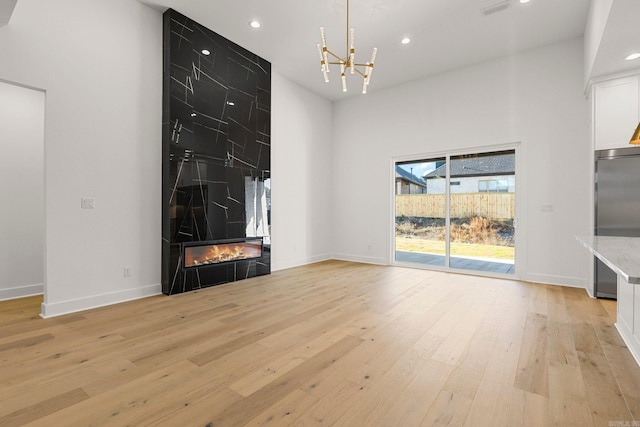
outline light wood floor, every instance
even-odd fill
[[[38,297],[0,303],[0,426],[134,425],[199,426],[285,425],[390,426],[446,425],[469,426],[630,426],[640,419],[640,370],[615,330],[615,301],[590,299],[583,290],[410,269],[331,261],[274,273],[267,276],[172,297],[160,296],[46,320],[40,319]]]

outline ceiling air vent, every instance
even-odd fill
[[[485,17],[486,16],[508,9],[510,6],[510,2],[511,1],[507,0],[502,2],[489,6],[480,10]]]

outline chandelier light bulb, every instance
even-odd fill
[[[349,60],[350,66],[350,70],[351,74],[355,74],[355,29],[351,27],[351,38],[350,55]]]
[[[342,88],[343,92],[347,92],[346,80],[345,67],[345,63],[341,64],[341,72]]]

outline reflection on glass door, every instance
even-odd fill
[[[506,274],[515,274],[515,149],[503,151],[457,155],[406,162],[395,163],[395,261],[457,269]]]
[[[514,215],[515,211],[515,150],[454,156],[450,157],[450,229],[450,268],[513,274],[515,257]]]
[[[427,182],[424,177],[429,173],[438,170],[446,170],[446,163],[445,158],[434,158],[411,162],[396,163],[395,178],[396,209],[395,216],[395,261],[417,263],[445,267],[446,261],[446,176],[442,176]]]

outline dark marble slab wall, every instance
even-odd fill
[[[175,11],[170,9],[164,13],[162,183],[162,286],[164,294],[173,294],[270,273],[270,238],[266,237],[262,258],[186,270],[181,269],[181,243],[245,238],[248,226],[255,222],[255,218],[247,218],[247,205],[255,206],[256,201],[247,201],[248,194],[260,188],[270,192],[270,140],[271,64],[263,59]]]

